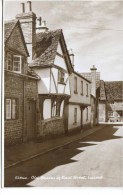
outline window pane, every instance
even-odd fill
[[[11,99],[6,99],[6,119],[11,119]]]
[[[13,59],[13,71],[20,72],[21,70],[21,56],[14,56]]]
[[[8,70],[12,70],[12,56],[9,54],[7,57],[7,68]]]
[[[14,99],[12,99],[12,119],[16,119],[16,100]]]
[[[16,71],[20,72],[20,62],[14,62],[14,65],[13,70]]]
[[[74,92],[77,92],[77,77],[74,77]]]

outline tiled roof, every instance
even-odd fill
[[[112,81],[108,82],[105,82],[105,86],[106,96],[108,101],[121,100],[123,100],[123,81]]]
[[[87,80],[92,81],[92,79],[91,72],[84,72],[80,74],[87,79]],[[100,85],[100,72],[96,72],[96,90]]]
[[[54,30],[56,31],[51,31],[39,33],[36,36],[36,47],[35,49],[36,53],[34,57],[34,59],[32,65],[40,66],[43,65],[43,66],[46,65],[52,65],[54,62],[57,50],[58,44],[62,31],[63,30]]]
[[[14,28],[18,21],[19,20],[11,20],[6,22],[5,21],[4,30],[4,41],[6,42],[10,36]]]
[[[27,75],[35,78],[40,79],[40,77],[29,67],[28,66]]]

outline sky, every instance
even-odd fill
[[[57,1],[48,0],[46,1],[32,1],[32,10],[37,16],[41,16],[42,20],[46,20],[49,30],[62,29],[68,49],[72,49],[75,56],[74,61],[75,66],[75,70],[79,72],[89,72],[93,64],[97,67],[97,71],[101,73],[101,79],[108,81],[112,81],[123,80],[123,1],[79,1],[75,0],[71,1],[67,0],[65,1],[61,0]],[[20,3],[25,2],[26,12],[28,12],[28,5],[25,1],[12,1],[8,0],[10,1],[5,1],[4,8],[4,20],[14,19],[16,14],[21,13],[21,7]]]

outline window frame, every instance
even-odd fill
[[[18,118],[18,102],[17,98],[5,98],[5,120],[17,120]],[[8,99],[10,102],[10,116],[8,119],[7,114],[7,103],[6,105],[7,101]],[[15,106],[13,103],[13,99],[15,102]],[[14,112],[15,118],[13,115]]]
[[[81,79],[81,95],[83,95],[83,87],[84,83]]]
[[[74,123],[72,124],[76,124],[77,122],[77,108],[75,106],[74,111]]]
[[[86,120],[87,122],[89,118],[88,115],[88,106],[86,109]]]
[[[17,73],[22,73],[23,56],[20,55],[12,54],[11,53],[7,53],[7,70]],[[14,66],[15,61],[16,63],[19,62],[19,71],[16,70],[14,70],[14,67],[16,67],[16,66]],[[18,57],[20,59],[19,61],[16,61],[14,60],[14,57]],[[10,65],[9,65],[9,62],[11,60],[11,69],[10,68],[8,68]],[[9,57],[11,57],[9,58]],[[11,59],[10,59],[11,58]]]
[[[22,72],[22,56],[18,55],[13,55],[13,72],[20,73]],[[14,61],[14,57],[16,57],[20,59],[19,63],[20,61],[20,70],[18,71],[14,70],[14,62],[18,62],[19,61]]]
[[[88,98],[89,95],[89,91],[88,93],[89,87],[87,82],[86,84],[86,95]]]
[[[12,71],[13,69],[13,58],[11,54],[9,52],[7,55],[7,71],[8,70]],[[8,63],[11,61],[11,69],[8,68],[10,65]],[[9,59],[9,57],[10,57],[10,58]]]
[[[65,83],[65,72],[61,70],[58,70],[58,83],[66,84]]]
[[[74,76],[74,93],[77,94],[77,78],[78,77]]]

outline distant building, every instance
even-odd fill
[[[90,72],[85,72],[80,74],[91,82],[91,88],[90,92],[91,96],[91,126],[97,125],[98,123],[98,100],[99,96],[98,92],[98,88],[100,84],[100,72],[96,72],[97,70],[94,64],[91,69],[90,67],[91,72],[90,70]]]
[[[100,83],[100,90],[99,107],[99,122],[119,122],[123,121],[123,81],[110,81],[106,82],[101,80]]]

